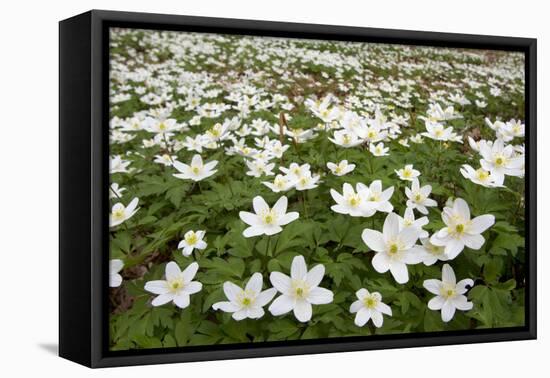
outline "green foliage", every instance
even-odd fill
[[[195,137],[216,124],[238,116],[248,126],[257,120],[265,120],[277,130],[280,112],[288,114],[287,125],[293,129],[313,129],[320,123],[299,98],[322,98],[331,92],[355,112],[372,115],[378,105],[385,115],[406,117],[399,140],[408,139],[408,147],[389,140],[390,156],[374,157],[365,145],[344,149],[330,143],[331,132],[316,130],[317,136],[303,144],[284,137],[284,143],[290,146],[281,159],[274,159],[277,169],[292,162],[311,164],[311,172],[324,174],[317,188],[305,191],[291,190],[283,194],[289,198],[289,210],[301,213],[299,219],[284,226],[283,231],[273,236],[243,237],[246,226],[239,218],[239,211],[252,211],[252,198],[259,195],[272,205],[283,193],[274,193],[261,182],[272,181],[273,176],[249,177],[242,156],[223,153],[234,143],[225,140],[218,149],[205,149],[201,154],[205,160],[219,160],[216,175],[196,183],[174,177],[175,168],[154,162],[156,155],[169,154],[182,162],[189,162],[196,151],[173,150],[158,143],[146,148],[143,143],[155,135],[143,130],[126,132],[134,138],[122,143],[112,142],[110,153],[130,161],[131,173],[113,173],[110,180],[127,189],[119,198],[111,198],[111,205],[138,197],[140,209],[133,217],[110,231],[110,258],[124,260],[123,285],[110,291],[110,346],[112,350],[171,347],[441,331],[517,326],[524,324],[525,262],[525,232],[524,179],[507,176],[505,188],[486,188],[466,180],[459,172],[463,163],[478,166],[478,156],[465,143],[441,142],[426,138],[419,144],[409,139],[425,129],[422,119],[433,94],[445,96],[455,87],[471,99],[483,93],[488,107],[481,109],[473,105],[456,106],[463,118],[448,122],[460,135],[494,139],[494,133],[483,120],[523,118],[524,98],[521,78],[509,79],[506,85],[500,83],[493,67],[522,66],[515,55],[442,49],[407,48],[373,44],[361,49],[352,44],[295,40],[291,46],[324,54],[315,59],[299,56],[280,57],[236,36],[200,36],[192,43],[171,47],[162,42],[168,35],[152,40],[146,31],[113,33],[112,60],[134,71],[153,70],[152,76],[147,79],[111,77],[113,93],[126,92],[131,98],[111,105],[111,119],[119,120],[169,108],[169,117],[186,126],[185,132],[176,133],[173,140],[182,144],[186,136]],[[452,263],[458,279],[471,278],[476,285],[466,294],[474,306],[469,312],[458,311],[449,323],[442,322],[440,313],[426,307],[433,296],[422,287],[424,279],[441,278],[441,261],[432,266],[408,265],[410,281],[400,286],[389,273],[376,273],[371,261],[374,254],[360,238],[364,228],[382,230],[385,212],[364,219],[333,213],[330,188],[341,192],[343,183],[382,181],[384,188],[395,187],[391,202],[399,215],[406,210],[405,182],[398,180],[394,171],[412,163],[422,174],[421,185],[430,185],[438,206],[429,210],[429,223],[423,228],[431,234],[444,226],[440,216],[447,198],[464,197],[473,215],[493,214],[498,222],[483,234],[486,241],[480,250],[465,249]],[[254,272],[263,274],[264,288],[270,287],[269,274],[275,270],[289,275],[292,258],[302,254],[310,267],[323,263],[326,273],[320,286],[334,291],[333,303],[314,306],[312,320],[302,324],[291,314],[276,317],[267,312],[261,319],[236,321],[229,314],[211,309],[214,303],[227,300],[221,287],[228,280],[242,287]],[[203,117],[198,124],[191,123],[198,110],[185,104],[198,79],[206,81],[200,91],[220,91],[200,98],[200,103],[230,103],[231,87],[242,79],[266,101],[275,93],[283,95],[295,106],[289,111],[274,103],[268,109],[254,109],[245,114],[231,106],[218,117]],[[195,279],[203,284],[203,290],[191,296],[190,306],[182,310],[171,304],[158,307],[151,306],[152,295],[143,289],[146,281],[162,279],[167,261],[176,261],[182,269],[196,260],[200,268]],[[360,287],[379,292],[392,311],[381,328],[356,326],[349,309]],[[188,230],[205,230],[207,247],[184,257],[177,245]],[[172,76],[165,91],[171,103],[146,104],[137,89],[159,94],[155,82]],[[330,174],[325,164],[345,159],[357,165],[353,173],[342,177]],[[490,96],[490,81],[503,90],[503,96]],[[248,146],[255,145],[255,134],[244,137]],[[280,140],[279,132],[269,131],[269,139]],[[381,86],[385,82],[396,85],[395,91]],[[287,43],[272,41],[283,50]],[[465,82],[474,81],[481,86],[476,87]]]

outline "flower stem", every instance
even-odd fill
[[[308,218],[307,202],[306,199],[306,192],[304,191],[302,191],[302,201],[304,213],[305,218]]]

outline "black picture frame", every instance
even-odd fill
[[[59,196],[59,356],[90,367],[101,367],[288,355],[489,342],[536,339],[536,53],[536,39],[335,26],[152,14],[94,10],[59,22],[59,146],[60,189]],[[526,260],[528,272],[525,301],[526,314],[524,327],[398,335],[359,337],[288,342],[176,348],[121,352],[108,352],[108,313],[107,309],[108,286],[108,184],[108,66],[108,29],[113,26],[150,29],[339,40],[518,51],[525,53],[526,147]]]

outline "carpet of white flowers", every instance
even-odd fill
[[[112,29],[110,51],[110,295],[110,346],[114,350],[343,337],[520,326],[524,324],[525,259],[524,98],[524,56],[517,53],[327,41]]]

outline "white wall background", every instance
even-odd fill
[[[289,0],[254,1],[234,0],[153,1],[135,0],[86,0],[66,2],[18,0],[1,2],[0,34],[0,330],[0,376],[7,377],[48,375],[79,377],[95,376],[114,377],[218,376],[229,377],[280,377],[379,376],[465,377],[488,376],[501,378],[539,372],[536,376],[547,374],[543,369],[549,366],[550,335],[548,290],[550,281],[547,234],[549,205],[545,190],[550,184],[546,163],[550,163],[550,156],[545,146],[550,137],[547,127],[548,111],[550,29],[544,1],[481,1],[464,0],[451,2],[411,0],[392,1],[326,0],[307,1]],[[57,315],[58,129],[57,120],[58,21],[93,8],[195,15],[436,31],[535,37],[539,39],[538,79],[539,189],[539,341],[533,341],[302,356],[111,369],[92,371],[56,357]]]

